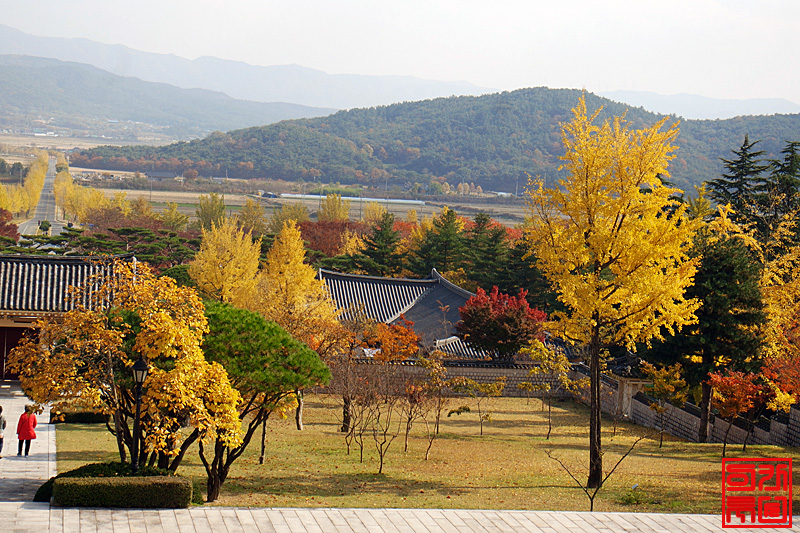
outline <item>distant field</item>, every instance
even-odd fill
[[[133,142],[134,141],[126,142],[118,140],[102,139],[92,139],[76,137],[46,136],[0,134],[0,144],[5,143],[23,147],[32,147],[45,149],[66,150],[75,148],[86,149],[104,145],[113,145],[115,146],[128,145],[150,144],[155,145],[165,143],[149,143],[141,141]]]
[[[522,222],[525,212],[524,205],[490,204],[478,198],[474,199],[459,197],[457,201],[447,205],[461,215],[471,218],[478,212],[485,212],[501,223],[512,227]],[[153,203],[156,211],[161,211],[165,202],[174,202],[179,204],[179,211],[193,215],[200,195],[208,193],[196,192],[164,191],[153,191],[118,189],[102,189],[108,198],[113,198],[117,192],[126,192],[128,200],[134,200],[139,197],[144,197]],[[445,204],[428,202],[424,206],[395,203],[381,199],[375,199],[379,204],[387,206],[388,210],[400,218],[405,218],[409,210],[416,210],[419,219],[439,213]],[[284,203],[303,203],[312,214],[319,209],[320,200],[306,199],[257,198],[269,214]],[[246,199],[255,197],[242,194],[225,194],[225,203],[234,211],[246,203]],[[350,208],[350,218],[357,221],[363,212],[363,207],[367,203],[366,198],[364,204],[352,202]]]

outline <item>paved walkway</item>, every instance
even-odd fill
[[[55,427],[45,423],[49,416],[43,413],[29,457],[16,457],[16,422],[27,401],[17,385],[0,382],[0,404],[8,421],[0,469],[0,533],[154,532],[187,533],[203,532],[232,533],[473,533],[641,532],[741,532],[790,531],[786,529],[722,529],[719,515],[703,515],[518,511],[407,509],[300,509],[200,507],[176,510],[61,508],[31,501],[39,485],[55,473]],[[793,531],[800,531],[800,517],[795,517]]]

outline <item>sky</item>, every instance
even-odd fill
[[[467,81],[490,89],[505,90],[536,86],[583,88],[593,92],[620,90],[650,91],[662,94],[690,93],[715,98],[783,98],[800,104],[800,68],[796,57],[800,47],[800,1],[792,0],[459,0],[139,0],[0,0],[1,23],[34,35],[53,37],[81,37],[109,44],[122,44],[142,51],[173,54],[191,59],[206,55],[264,66],[296,64],[333,74],[408,75],[434,80]]]

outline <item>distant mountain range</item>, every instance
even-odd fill
[[[234,99],[222,93],[201,89],[183,89],[161,83],[144,82],[136,78],[121,77],[89,65],[35,57],[6,55],[0,57],[0,129],[28,132],[42,130],[85,136],[104,136],[109,138],[134,140],[151,138],[184,139],[203,137],[216,130],[228,130],[277,122],[281,120],[328,115],[336,110],[309,107],[296,104],[252,102]]]
[[[675,115],[689,119],[724,119],[742,116],[800,113],[800,105],[785,99],[770,98],[750,99],[717,99],[688,94],[663,95],[651,92],[631,91],[621,91],[600,92],[601,96],[636,107],[641,107],[652,112],[668,115]]]
[[[129,170],[152,168],[181,172],[192,167],[202,175],[227,175],[244,178],[263,177],[291,180],[321,180],[382,186],[385,182],[410,189],[415,182],[425,186],[444,179],[453,186],[463,182],[478,184],[485,190],[520,192],[530,176],[540,176],[555,186],[563,148],[560,124],[571,119],[571,110],[577,103],[582,91],[541,87],[474,97],[453,97],[337,112],[331,116],[297,120],[211,135],[205,139],[159,147],[101,147],[72,155],[75,166]],[[758,147],[769,158],[779,158],[786,141],[800,140],[800,114],[744,117],[723,120],[682,120],[674,159],[670,165],[670,181],[693,194],[692,186],[719,176],[722,170],[720,158],[731,158],[731,151],[740,147],[746,134],[751,141],[762,140]],[[632,108],[587,92],[587,106],[593,110],[602,107],[601,119],[625,113],[636,128],[653,124],[663,117],[640,108]]]
[[[259,102],[288,102],[316,107],[343,109],[391,104],[397,102],[421,100],[444,96],[485,94],[493,91],[467,82],[449,82],[426,80],[408,76],[373,76],[342,74],[331,74],[297,65],[271,66],[254,66],[242,62],[206,57],[191,60],[172,55],[142,52],[120,45],[108,45],[84,39],[53,38],[34,36],[0,24],[0,54],[9,54],[45,57],[88,64],[120,76],[135,77],[145,81],[166,83],[183,88],[200,88],[222,92],[234,98]]]

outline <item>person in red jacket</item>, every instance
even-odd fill
[[[23,447],[23,443],[25,448],[25,456],[28,456],[30,448],[31,440],[35,439],[36,435],[34,429],[37,425],[37,420],[34,412],[33,406],[29,405],[25,405],[25,411],[20,417],[18,423],[17,431],[19,443],[18,448],[18,456],[22,456]]]

